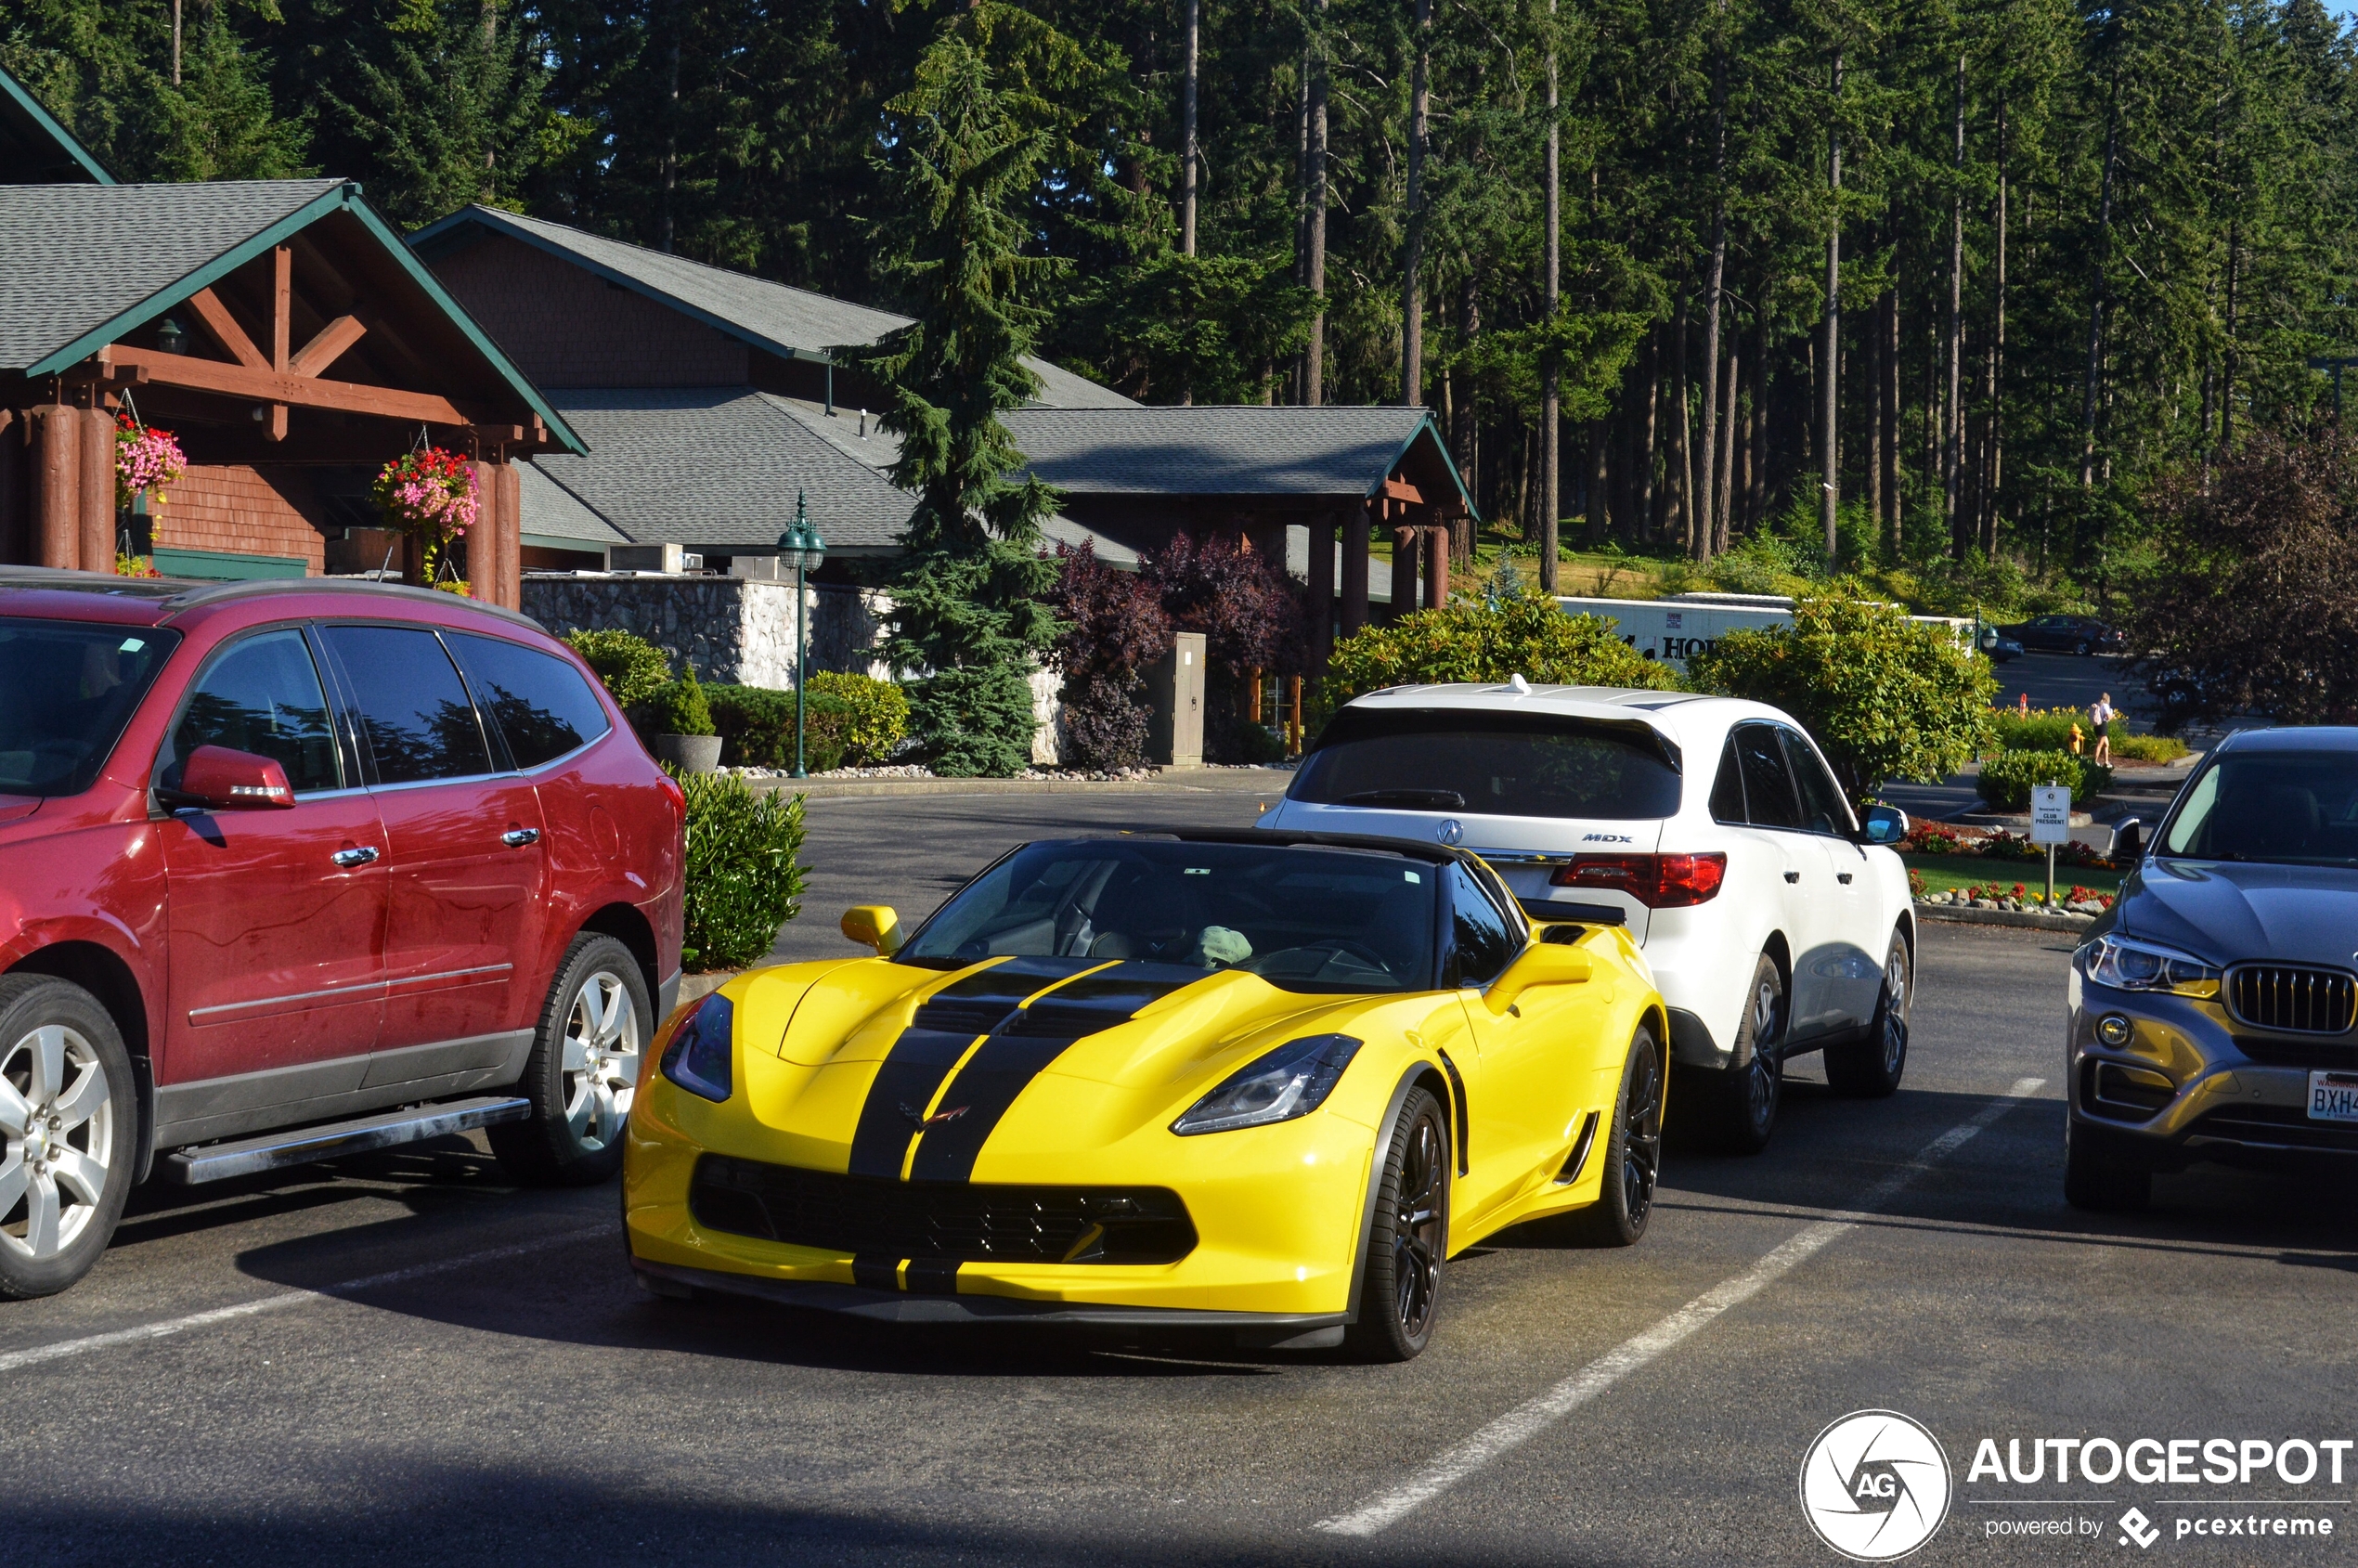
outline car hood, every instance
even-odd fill
[[[1077,1146],[1111,1142],[1148,1121],[1166,1122],[1229,1072],[1287,1039],[1328,1030],[1393,998],[1308,995],[1282,991],[1250,973],[1148,963],[1013,958],[947,973],[881,960],[856,961],[811,978],[788,968],[755,978],[739,1002],[738,1031],[755,1117],[795,1139],[802,1161],[862,1174],[938,1180],[969,1180],[982,1147],[1019,1102],[1048,1081],[1093,1087],[1059,1104],[1089,1103],[1102,1125],[1067,1130]],[[775,1069],[756,1059],[774,1051]]]
[[[2358,869],[2158,859],[2144,862],[2116,912],[2118,933],[2179,948],[2220,965],[2268,958],[2351,967],[2358,954]]]

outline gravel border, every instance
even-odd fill
[[[2010,927],[2075,933],[2084,931],[2099,917],[2059,911],[2015,911],[2001,909],[1980,909],[1968,906],[1918,903],[1913,906],[1919,918],[1955,923]]]

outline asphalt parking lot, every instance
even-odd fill
[[[1948,1523],[1914,1562],[2032,1563],[2142,1556],[2112,1523],[2132,1503],[2163,1530],[2150,1554],[2231,1563],[2347,1561],[2358,1461],[2338,1485],[2021,1484],[1966,1477],[1980,1440],[2350,1438],[2358,1241],[2347,1186],[2212,1173],[2162,1179],[2151,1215],[2100,1220],[2062,1204],[2059,1033],[2067,938],[1935,924],[1924,931],[1911,1067],[1901,1094],[1876,1104],[1834,1100],[1803,1063],[1769,1153],[1751,1160],[1673,1151],[1651,1234],[1634,1250],[1587,1251],[1545,1233],[1507,1233],[1452,1263],[1434,1347],[1399,1368],[1050,1334],[887,1331],[758,1306],[643,1301],[622,1263],[614,1190],[516,1192],[478,1148],[460,1140],[185,1194],[145,1188],[96,1273],[64,1297],[0,1307],[0,1404],[9,1431],[6,1495],[22,1558],[44,1566],[119,1562],[1198,1563],[1833,1563],[1795,1501],[1803,1451],[1830,1420],[1866,1406],[1904,1411],[1940,1436],[1957,1480]],[[782,953],[846,952],[833,918],[849,901],[890,901],[913,916],[1009,842],[1072,829],[1243,824],[1263,797],[1244,790],[822,801],[810,806],[811,895]],[[2333,1538],[2177,1539],[2175,1519],[2233,1512],[2333,1519]],[[2025,1519],[2101,1524],[2068,1539],[2011,1533]]]

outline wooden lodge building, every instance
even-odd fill
[[[641,564],[651,546],[680,546],[714,568],[758,576],[801,493],[828,541],[828,573],[895,551],[914,501],[886,477],[899,452],[875,421],[879,392],[830,351],[875,342],[907,318],[514,214],[470,206],[401,241],[347,181],[320,180],[120,186],[18,84],[0,71],[0,561],[106,569],[125,543],[170,576],[239,577],[356,572],[382,565],[389,544],[367,492],[384,461],[426,442],[477,461],[484,516],[467,542],[468,575],[485,597],[517,604],[522,573]],[[1398,604],[1445,602],[1449,556],[1466,545],[1472,508],[1429,413],[1403,408],[1147,407],[1042,360],[1040,399],[1006,420],[1033,471],[1065,494],[1050,536],[1128,565],[1180,531],[1234,531],[1308,581],[1321,641],[1393,610],[1392,563],[1368,548],[1385,536],[1410,573]],[[115,421],[123,411],[176,434],[191,466],[152,515],[117,514],[112,472]]]
[[[537,453],[579,451],[581,441],[349,183],[329,179],[138,186],[117,185],[9,82],[0,167],[45,173],[71,165],[86,176],[70,183],[0,184],[0,560],[108,571],[126,544],[168,575],[224,577],[318,574],[327,568],[330,540],[376,522],[366,489],[382,463],[422,441],[460,451],[477,463],[481,517],[473,534],[470,569],[483,597],[513,605],[520,590],[518,462]],[[148,515],[117,512],[114,458],[117,415],[173,431],[189,460],[187,474]],[[14,151],[45,141],[58,153],[48,166]]]

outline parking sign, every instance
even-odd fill
[[[2061,844],[2068,841],[2070,805],[2070,789],[2061,785],[2035,785],[2031,791],[2031,841],[2036,844]]]

